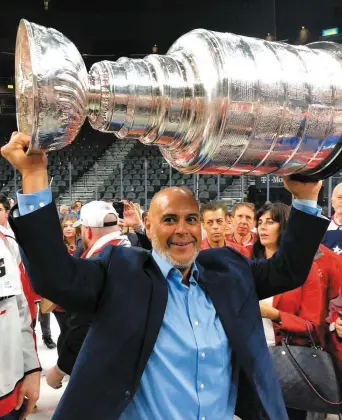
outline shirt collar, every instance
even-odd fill
[[[233,242],[241,246],[247,246],[254,245],[255,240],[255,236],[252,231],[251,233],[250,231],[250,235],[248,239],[241,243],[237,242],[237,241],[235,237],[234,233],[229,236],[229,239]]]
[[[163,275],[165,279],[167,279],[171,271],[171,270],[175,270],[179,271],[178,269],[174,267],[174,266],[164,259],[153,249],[152,252],[152,256],[157,264]],[[195,262],[192,264],[191,271],[191,276],[196,282],[198,279],[198,274],[199,274],[197,266]]]

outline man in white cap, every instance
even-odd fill
[[[82,258],[89,258],[101,252],[108,244],[114,245],[129,246],[131,245],[126,235],[122,235],[121,229],[119,223],[119,216],[113,206],[103,201],[92,201],[82,207],[79,220],[75,222],[73,226],[76,227],[81,226],[81,230],[83,249],[85,250],[81,257]]]
[[[74,227],[81,226],[82,240],[84,251],[81,258],[87,258],[96,257],[107,245],[130,247],[131,243],[126,236],[122,234],[119,223],[119,217],[115,209],[111,204],[101,201],[93,201],[81,207],[80,219],[74,223]],[[56,365],[47,372],[46,379],[48,384],[53,388],[57,389],[61,387],[61,383],[65,375],[70,375],[84,340],[86,336],[92,320],[92,316],[88,314],[72,313],[68,313],[68,330],[63,343]]]

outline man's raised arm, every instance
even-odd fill
[[[13,208],[9,220],[18,242],[22,248],[28,262],[27,270],[34,289],[38,294],[51,300],[65,309],[77,311],[92,312],[96,309],[97,303],[102,291],[107,267],[110,257],[107,252],[96,261],[84,260],[76,260],[69,255],[63,241],[62,232],[56,207],[52,200],[51,190],[48,185],[47,157],[44,152],[28,155],[26,151],[31,137],[15,132],[11,137],[10,142],[1,148],[1,154],[6,159],[22,174],[22,192],[18,192],[18,207]]]

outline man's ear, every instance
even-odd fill
[[[144,222],[145,226],[145,228],[146,236],[151,240],[152,235],[151,234],[151,224],[149,216],[147,215],[145,218]]]
[[[93,237],[93,233],[91,228],[89,227],[87,227],[87,238],[90,242],[91,241]]]

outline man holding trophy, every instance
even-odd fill
[[[106,62],[96,63],[88,75],[77,49],[59,32],[22,21],[19,28],[16,53],[17,97],[19,130],[1,150],[2,156],[22,173],[23,190],[18,193],[18,206],[11,212],[10,223],[27,258],[29,275],[36,292],[68,310],[92,313],[94,320],[78,359],[68,386],[53,418],[57,420],[92,419],[148,420],[183,419],[232,419],[235,413],[243,419],[286,420],[287,414],[280,387],[266,343],[259,307],[259,300],[299,287],[305,282],[317,250],[328,225],[317,205],[321,181],[340,167],[341,107],[336,97],[342,88],[339,73],[342,61],[335,45],[314,45],[301,51],[291,46],[202,30],[194,31],[179,39],[165,56],[152,55],[143,60],[120,59],[117,63]],[[261,175],[276,171],[295,198],[289,221],[278,251],[271,259],[250,261],[230,248],[209,249],[200,253],[201,227],[198,204],[190,190],[182,187],[169,187],[154,195],[145,221],[146,233],[153,245],[152,253],[132,248],[108,247],[94,260],[76,260],[67,253],[61,237],[59,221],[48,183],[46,151],[66,146],[73,140],[87,115],[95,129],[114,133],[120,138],[136,138],[146,144],[156,144],[172,167],[184,172]],[[49,44],[55,50],[56,60],[43,55]],[[302,182],[288,176],[299,172]]]

